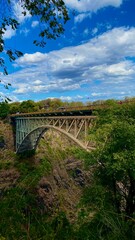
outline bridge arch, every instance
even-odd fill
[[[63,134],[73,141],[79,146],[83,149],[88,151],[88,150],[84,144],[82,143],[77,139],[69,133],[62,129],[52,125],[43,125],[38,127],[37,127],[30,132],[26,135],[22,142],[17,149],[17,152],[15,153],[22,153],[23,151],[32,150],[36,149],[41,138],[47,130],[52,129],[58,131],[58,132]]]

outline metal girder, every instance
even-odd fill
[[[89,129],[93,126],[93,120],[97,117],[93,116],[64,116],[42,117],[38,116],[34,117],[35,116],[28,117],[18,116],[15,118],[16,126],[16,152],[19,153],[28,150],[36,149],[36,148],[41,137],[44,133],[46,131],[51,128],[63,134],[64,134],[75,142],[81,147],[86,150],[93,149],[95,149],[90,143],[88,139],[88,133]]]

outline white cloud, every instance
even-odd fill
[[[26,13],[27,13],[25,17],[22,13],[24,10],[21,6],[20,2],[16,2],[16,0],[12,0],[11,2],[12,8],[13,13],[12,13],[15,18],[16,18],[19,23],[23,23],[26,19],[31,17],[31,16],[27,10]],[[16,35],[16,30],[14,30],[10,27],[12,26],[8,26],[6,27],[7,29],[4,34],[3,37],[5,39],[9,39]],[[27,33],[28,35],[29,30],[25,28],[26,29],[20,30],[20,33],[24,33],[26,37]]]
[[[71,101],[72,99],[72,97],[68,96],[62,96],[59,98],[63,101]]]
[[[24,12],[24,10],[21,5],[21,1],[16,2],[18,1],[15,0],[10,1],[12,2],[12,5],[13,13],[15,17],[19,23],[23,23],[26,19],[31,17],[31,16],[27,10],[25,8],[26,13],[25,17],[24,14],[21,12]]]
[[[5,39],[9,39],[16,35],[16,31],[14,30],[9,26],[7,26],[6,29],[7,29],[4,34],[3,37]]]
[[[96,96],[102,96],[104,94],[101,93],[97,93],[94,92],[90,94],[95,97]],[[107,93],[103,93],[105,94]]]
[[[90,19],[91,15],[90,13],[80,13],[82,14],[77,14],[79,15],[75,16],[74,21],[75,23],[79,23],[83,21],[85,18],[89,17]]]
[[[120,62],[116,64],[113,64],[107,67],[107,71],[106,71],[109,75],[118,76],[125,76],[123,77],[129,76],[135,73],[135,69],[131,63],[127,61],[123,61],[125,62]]]
[[[89,34],[89,30],[90,29],[86,28],[83,33],[84,36],[87,36]]]
[[[21,58],[20,58],[16,61],[18,65],[22,66],[25,65],[29,65],[30,63],[30,65],[39,63],[40,62],[41,62],[46,59],[46,54],[40,53],[41,52],[37,52],[33,54],[26,54],[28,53],[24,54],[25,55]]]
[[[36,80],[35,79],[34,84],[38,85],[42,83],[42,81],[40,80]]]
[[[83,21],[84,19],[88,17],[90,18],[92,14],[92,13],[96,12],[100,9],[106,7],[112,6],[113,7],[119,7],[122,3],[125,0],[70,0],[66,0],[64,1],[66,5],[66,6],[70,8],[71,9],[76,10],[78,13],[78,15],[74,17],[74,19],[75,23],[79,23]]]
[[[24,36],[27,36],[30,30],[26,28],[20,30],[20,34],[24,34]]]
[[[0,101],[2,101],[8,98],[13,102],[16,102],[20,100],[14,95],[14,94],[6,92],[7,93],[3,93],[3,92],[4,91],[0,92]],[[10,103],[10,102],[9,101],[9,103]]]
[[[31,27],[34,28],[38,26],[39,25],[39,21],[32,21]]]
[[[92,34],[93,36],[97,34],[98,30],[98,28],[94,28],[92,31]]]
[[[88,42],[74,47],[70,47],[64,48],[58,51],[53,51],[47,54],[42,54],[44,53],[37,52],[33,54],[26,54],[22,57],[15,61],[20,66],[24,66],[39,65],[42,61],[42,67],[48,71],[53,72],[57,72],[63,69],[63,74],[65,70],[71,72],[77,69],[81,66],[87,65],[92,66],[96,66],[102,63],[112,64],[122,60],[126,57],[130,57],[135,56],[135,28],[127,29],[129,28],[115,28],[99,36],[94,38]]]
[[[60,96],[60,99],[63,101],[81,101],[84,97],[85,96],[75,95],[73,96]]]
[[[15,93],[19,93],[21,94],[30,92],[31,93],[41,92],[45,93],[53,92],[60,93],[64,91],[69,91],[71,92],[77,90],[79,96],[83,95],[79,91],[83,91],[86,95],[88,91],[92,93],[99,94],[99,86],[94,85],[95,81],[100,81],[100,89],[102,94],[108,93],[107,97],[113,90],[117,95],[121,92],[133,92],[135,88],[135,65],[132,60],[135,56],[135,28],[116,28],[96,37],[87,42],[77,46],[64,48],[60,50],[50,52],[45,54],[38,52],[31,54],[26,54],[15,62],[20,67],[24,67],[20,71],[8,76],[10,82],[12,82],[12,77],[15,81],[13,85]]]
[[[66,5],[70,8],[77,10],[79,12],[86,12],[90,11],[91,12],[95,12],[100,9],[104,7],[111,6],[115,7],[119,7],[122,4],[123,0],[94,0],[96,1],[92,0],[79,0],[81,1],[75,0],[66,0],[64,1]]]

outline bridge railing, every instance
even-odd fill
[[[61,107],[55,110],[44,110],[35,112],[21,113],[19,112],[15,114],[11,114],[10,116],[11,118],[14,117],[12,118],[19,116],[25,116],[38,115],[47,114],[64,113],[68,112],[66,113],[81,111],[79,112],[84,111],[90,111],[102,108],[106,108],[106,106],[104,105],[95,105],[91,106],[83,106],[79,107],[81,106],[77,107]]]

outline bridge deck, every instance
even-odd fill
[[[39,112],[23,113],[14,114],[10,115],[10,117],[11,119],[25,117],[54,117],[59,116],[57,117],[64,116],[62,117],[67,116],[65,117],[72,116],[91,116],[92,114],[92,110],[86,109],[85,110],[81,109],[83,110],[79,110],[65,111],[55,111],[49,112],[51,111],[45,112]]]
[[[13,119],[17,117],[24,116],[22,117],[39,116],[82,116],[86,115],[88,116],[92,115],[92,114],[94,110],[105,109],[109,108],[112,106],[102,103],[100,104],[93,104],[88,106],[70,107],[61,107],[55,110],[49,111],[51,110],[45,110],[38,112],[22,113],[18,113],[10,115],[10,118]],[[119,101],[115,103],[119,105],[119,106],[123,105],[128,104],[135,102],[135,101],[131,100],[126,100],[124,101]]]

